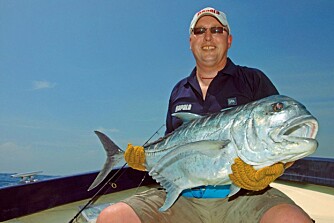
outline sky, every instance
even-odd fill
[[[0,0],[0,172],[15,173],[41,170],[44,174],[57,175],[68,175],[99,170],[105,161],[105,153],[93,130],[103,131],[123,149],[129,143],[142,146],[164,123],[169,96],[174,85],[181,79],[189,75],[195,64],[193,56],[189,48],[189,26],[194,13],[207,6],[214,7],[226,13],[233,37],[232,46],[228,54],[234,63],[260,69],[269,77],[281,93],[302,102],[319,121],[320,128],[317,138],[319,142],[318,150],[311,156],[334,158],[332,142],[334,105],[334,62],[334,1],[288,0],[242,0],[238,1],[230,0],[211,1],[175,0],[162,1],[154,0],[56,0]],[[154,137],[161,137],[165,130],[160,130]]]

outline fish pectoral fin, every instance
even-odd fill
[[[188,144],[189,147],[193,148],[193,152],[197,151],[198,152],[208,156],[213,157],[217,156],[218,153],[219,155],[219,150],[221,150],[225,147],[230,143],[230,140],[215,141],[209,140],[204,140],[200,141],[194,142]],[[187,146],[186,144],[185,146]]]
[[[222,149],[228,145],[231,141],[229,140],[213,141],[209,140],[206,140],[202,141],[198,141],[201,142],[205,145],[204,146],[208,145],[208,147],[207,148],[211,149],[215,149],[219,150]]]
[[[216,150],[220,150],[227,146],[230,142],[230,140],[223,140],[219,141],[209,140],[199,140],[201,141],[197,141],[186,144],[179,147],[174,150],[177,151],[182,151],[182,148],[184,148],[188,150],[196,151]]]
[[[241,188],[237,186],[232,183],[230,187],[230,192],[228,196],[229,197],[233,196],[234,195],[238,192],[239,192],[239,191]]]
[[[215,141],[211,140],[200,140],[202,141],[197,141],[189,143],[179,146],[168,153],[161,158],[151,170],[150,172],[153,174],[158,173],[165,169],[166,165],[170,165],[174,163],[175,161],[175,157],[178,157],[179,159],[189,157],[199,153],[210,157],[215,157],[220,154],[220,151],[230,143],[230,140]]]

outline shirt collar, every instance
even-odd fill
[[[230,58],[227,58],[227,62],[225,66],[222,70],[217,73],[220,74],[234,75],[237,68],[237,67],[232,61]]]
[[[219,71],[217,75],[221,76],[224,75],[233,75],[235,74],[235,70],[237,69],[235,64],[234,64],[230,58],[227,58],[227,61],[225,67],[221,70]],[[195,67],[192,71],[190,75],[187,79],[187,82],[191,84],[193,86],[197,88],[199,87],[199,85],[196,76],[196,72],[197,68]]]

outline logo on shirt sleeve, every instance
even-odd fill
[[[233,98],[228,98],[228,106],[233,106],[237,105],[237,98],[235,97]]]
[[[190,111],[192,106],[192,104],[185,104],[181,105],[177,105],[175,108],[175,112],[184,111]]]

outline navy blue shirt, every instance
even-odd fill
[[[228,58],[226,66],[222,70],[218,72],[217,76],[213,79],[208,88],[205,100],[203,98],[199,83],[196,77],[196,66],[193,70],[189,77],[185,78],[176,84],[172,91],[170,98],[169,103],[166,121],[166,134],[171,132],[181,125],[182,121],[176,117],[172,117],[171,114],[178,112],[188,112],[201,115],[205,115],[217,112],[225,108],[241,105],[266,97],[271,95],[278,94],[278,91],[266,75],[261,71],[257,69],[236,65]]]

